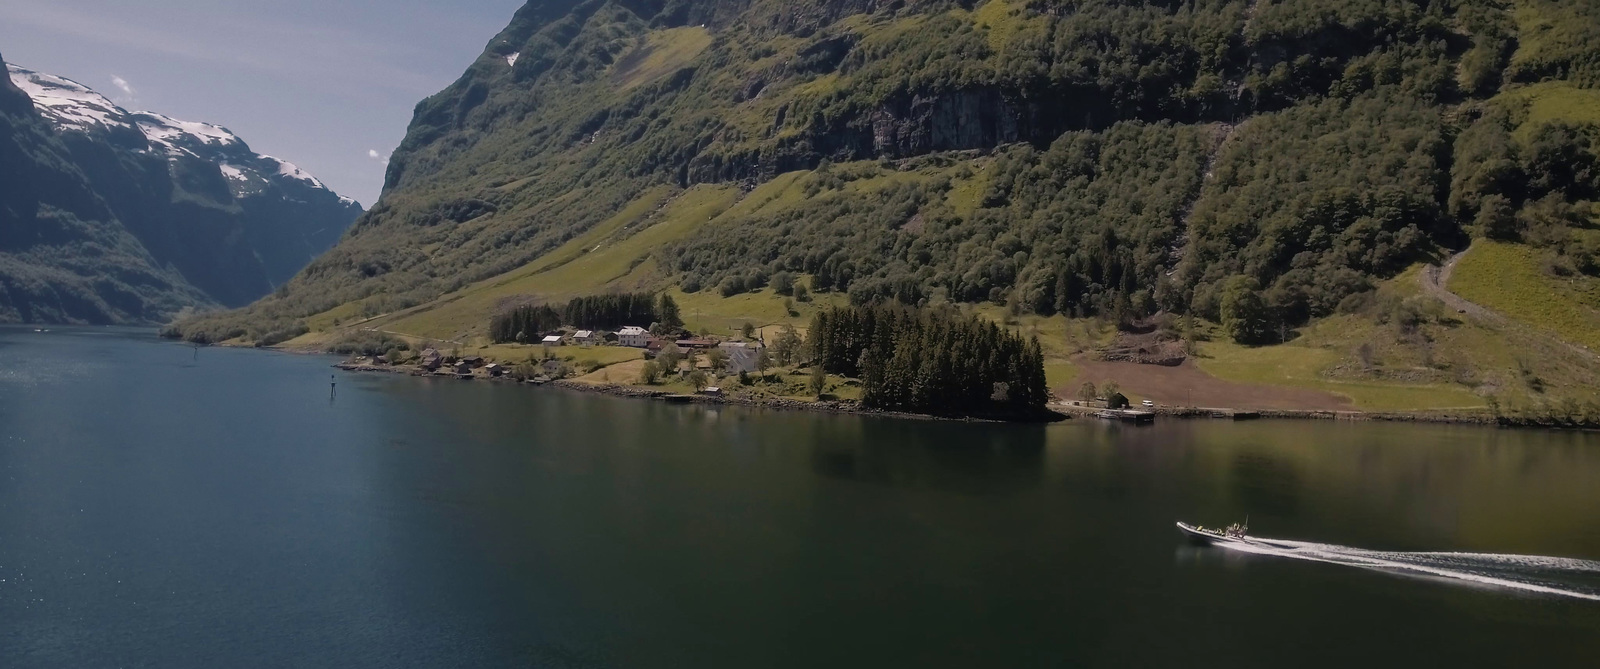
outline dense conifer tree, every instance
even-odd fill
[[[978,415],[1026,412],[1040,410],[1050,398],[1043,372],[1043,354],[1038,342],[1001,329],[991,321],[946,310],[914,310],[900,306],[834,308],[816,314],[809,333],[812,353],[827,372],[861,379],[864,405],[874,408],[948,415]]]

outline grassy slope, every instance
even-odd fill
[[[1219,379],[1245,384],[1310,388],[1350,397],[1359,409],[1408,410],[1475,408],[1486,405],[1478,390],[1487,389],[1541,401],[1541,394],[1526,390],[1527,369],[1560,392],[1583,385],[1590,372],[1528,360],[1558,358],[1546,341],[1463,321],[1427,327],[1425,352],[1366,316],[1339,315],[1302,327],[1296,340],[1286,345],[1251,348],[1225,343],[1215,336],[1202,345],[1198,367]],[[660,289],[667,281],[646,257],[651,249],[709,226],[724,225],[769,208],[790,207],[804,198],[804,171],[782,175],[743,196],[735,187],[700,186],[681,193],[665,187],[645,192],[615,216],[526,266],[397,315],[356,322],[357,305],[345,305],[308,320],[316,332],[295,343],[326,341],[338,334],[335,320],[423,338],[460,341],[488,356],[513,362],[543,353],[539,346],[489,345],[480,337],[490,315],[507,300],[556,300],[618,288]],[[1529,249],[1508,245],[1484,245],[1457,268],[1452,288],[1522,321],[1554,324],[1575,342],[1600,332],[1600,321],[1584,321],[1571,298],[1599,295],[1561,288],[1540,273]],[[843,294],[820,294],[812,302],[792,302],[768,289],[724,298],[711,289],[689,294],[667,285],[680,304],[689,329],[727,336],[751,322],[770,339],[783,324],[803,328],[817,309],[845,302]],[[1023,334],[1038,336],[1045,347],[1047,379],[1052,387],[1067,387],[1080,372],[1070,357],[1106,345],[1116,333],[1099,321],[1008,314],[999,306],[968,307]],[[611,348],[579,349],[555,349],[572,362],[592,361],[605,365],[631,364],[640,357],[636,350]],[[1417,296],[1418,267],[1384,284],[1380,292],[1399,300]],[[638,373],[630,367],[616,367],[616,374],[593,374],[586,380],[629,383]],[[916,173],[896,173],[850,183],[851,188],[876,188],[886,179],[926,177]],[[1357,362],[1363,343],[1372,349],[1373,365]],[[957,182],[983,183],[986,171],[982,166],[971,177]],[[970,196],[959,184],[953,200]],[[836,379],[832,385],[842,393],[851,389]]]
[[[668,75],[691,62],[712,43],[712,36],[703,26],[689,26],[656,31],[649,34],[642,48],[632,52],[613,67],[610,74],[611,79],[622,90],[630,89]]]
[[[1006,0],[990,0],[970,13],[972,20],[987,31],[987,40],[991,47],[997,51],[1002,49],[1022,26],[1025,20],[1019,12],[1024,2],[1013,2]]]
[[[1499,389],[1518,386],[1516,369],[1537,346],[1475,323],[1458,322],[1430,329],[1431,364],[1386,329],[1363,317],[1341,314],[1303,328],[1298,339],[1286,345],[1250,348],[1226,343],[1215,337],[1203,344],[1199,367],[1220,379],[1241,383],[1311,388],[1351,397],[1358,408],[1370,410],[1416,410],[1484,407],[1485,400],[1472,389],[1487,383]],[[641,273],[637,262],[649,249],[700,229],[768,208],[786,206],[802,196],[799,173],[784,175],[743,197],[733,188],[699,187],[675,196],[667,188],[646,193],[617,216],[527,266],[389,319],[362,322],[362,326],[438,339],[458,338],[483,355],[516,362],[543,352],[539,346],[487,345],[479,335],[490,314],[504,299],[556,299],[602,291]],[[1528,249],[1509,245],[1485,245],[1457,268],[1452,288],[1528,322],[1566,322],[1537,309],[1573,308],[1540,273]],[[724,298],[711,289],[689,294],[670,286],[691,329],[725,336],[734,334],[748,321],[771,339],[785,323],[802,330],[815,310],[846,301],[842,295],[823,294],[806,303],[789,301],[768,289]],[[1115,333],[1100,321],[1031,316],[1008,316],[1003,308],[985,304],[974,311],[1041,340],[1047,355],[1046,373],[1051,387],[1067,387],[1080,372],[1069,357],[1107,344]],[[568,361],[619,365],[640,359],[637,350],[612,348],[554,350]],[[1416,296],[1417,267],[1384,285],[1382,291],[1399,299]],[[1581,385],[1582,374],[1544,368],[1537,373],[1558,386]],[[590,382],[629,383],[638,371],[618,366],[615,373],[589,375]],[[1374,370],[1357,370],[1357,350],[1364,342],[1374,349]],[[311,320],[320,329],[355,312],[345,306]],[[1529,301],[1515,297],[1524,291],[1543,296]],[[846,393],[850,388],[835,380],[835,389]],[[1480,286],[1501,292],[1482,294]],[[1451,376],[1468,376],[1459,383]]]
[[[1413,384],[1379,381],[1342,380],[1329,377],[1325,372],[1345,357],[1346,351],[1317,347],[1313,344],[1296,342],[1288,345],[1250,348],[1214,340],[1201,346],[1204,357],[1197,362],[1202,369],[1222,379],[1242,383],[1301,387],[1324,391],[1351,398],[1358,409],[1380,411],[1476,408],[1485,406],[1485,401],[1464,387],[1445,384]]]
[[[1203,344],[1200,367],[1220,378],[1240,382],[1278,384],[1314,388],[1351,397],[1360,409],[1405,410],[1485,407],[1485,395],[1494,394],[1507,407],[1525,407],[1597,399],[1595,380],[1600,364],[1575,353],[1562,342],[1600,343],[1600,316],[1593,307],[1600,302],[1600,290],[1575,279],[1570,285],[1548,277],[1539,268],[1536,250],[1520,245],[1479,242],[1455,269],[1449,289],[1510,318],[1510,323],[1488,322],[1451,314],[1420,328],[1419,336],[1401,336],[1393,323],[1379,324],[1364,315],[1334,315],[1301,329],[1299,338],[1286,345],[1252,348],[1214,341]],[[1397,299],[1417,299],[1417,267],[1382,285],[1379,292]],[[1361,361],[1359,350],[1364,343],[1370,349],[1371,366]]]
[[[609,284],[627,278],[652,248],[688,234],[730,207],[739,193],[733,186],[701,186],[680,194],[654,216],[643,218],[661,202],[662,190],[650,191],[611,220],[574,239],[526,267],[453,293],[386,323],[383,329],[429,337],[457,339],[482,334],[488,318],[504,300],[531,296],[550,301],[603,292]],[[631,224],[642,220],[645,225],[640,230]]]
[[[1448,288],[1467,299],[1497,311],[1530,326],[1546,330],[1565,340],[1593,350],[1600,350],[1600,311],[1596,311],[1597,281],[1581,276],[1565,280],[1550,277],[1540,269],[1539,251],[1528,246],[1479,240],[1456,267]]]
[[[1333,315],[1301,328],[1292,342],[1277,346],[1243,347],[1216,336],[1202,345],[1198,367],[1220,378],[1234,382],[1292,386],[1324,391],[1350,398],[1359,410],[1394,411],[1485,407],[1485,400],[1466,386],[1452,383],[1444,374],[1424,363],[1421,353],[1403,344],[1391,330],[1379,326],[1367,318],[1353,315]],[[1435,357],[1452,359],[1476,357],[1485,346],[1482,329],[1460,323],[1467,328],[1441,328],[1429,333],[1435,346],[1448,349]],[[1422,267],[1416,266],[1380,286],[1379,293],[1399,299],[1411,298],[1419,294],[1418,280]],[[1373,350],[1373,370],[1367,370],[1356,352],[1364,343]],[[1459,348],[1473,353],[1457,353]]]
[[[1567,82],[1549,81],[1510,90],[1495,97],[1494,103],[1524,108],[1526,114],[1515,133],[1518,138],[1525,140],[1540,125],[1554,121],[1562,121],[1578,124],[1600,124],[1600,90],[1579,88]]]

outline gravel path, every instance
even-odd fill
[[[1494,325],[1501,325],[1507,322],[1505,318],[1492,310],[1472,302],[1448,290],[1449,280],[1457,263],[1469,252],[1465,250],[1448,259],[1443,266],[1431,265],[1425,267],[1418,280],[1424,293],[1439,299],[1450,308],[1460,313],[1469,315]]]
[[[1425,268],[1419,278],[1419,283],[1425,294],[1435,297],[1458,313],[1472,316],[1484,324],[1496,327],[1512,325],[1510,319],[1488,308],[1470,301],[1448,290],[1449,281],[1454,269],[1458,263],[1470,250],[1470,248],[1450,257],[1443,266],[1430,265]],[[1522,328],[1528,333],[1537,334],[1559,344],[1589,360],[1600,360],[1600,356],[1587,348],[1569,342],[1537,328]]]

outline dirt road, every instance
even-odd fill
[[[1424,293],[1440,300],[1450,308],[1459,313],[1471,316],[1485,325],[1497,328],[1513,324],[1509,319],[1493,310],[1470,301],[1448,290],[1449,281],[1454,269],[1458,263],[1470,250],[1470,248],[1450,257],[1442,267],[1431,265],[1425,267],[1418,280]],[[1555,335],[1536,328],[1523,328],[1527,333],[1535,333],[1548,339],[1589,360],[1598,360],[1600,356],[1585,347],[1571,343]]]
[[[1449,280],[1457,263],[1469,252],[1465,250],[1448,259],[1443,266],[1430,265],[1424,268],[1418,280],[1424,293],[1440,300],[1450,308],[1460,313],[1467,314],[1493,325],[1501,325],[1506,321],[1503,317],[1489,309],[1467,300],[1447,289]]]

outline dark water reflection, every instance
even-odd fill
[[[1083,422],[1048,427],[975,425],[695,407],[465,382],[340,375],[337,400],[330,402],[327,360],[244,351],[191,351],[124,332],[0,333],[0,666],[1201,666],[1461,665],[1591,666],[1600,634],[1600,603],[1182,545],[1171,528],[1177,518],[1213,524],[1249,517],[1257,534],[1380,550],[1509,553],[1600,559],[1600,439],[1596,435],[1382,424],[1169,422],[1143,429]]]

